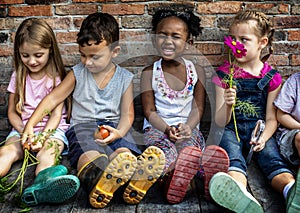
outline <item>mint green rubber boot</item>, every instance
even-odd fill
[[[289,190],[287,198],[286,212],[289,213],[299,213],[300,211],[300,168],[299,166],[297,177],[296,176],[296,181],[290,190]]]
[[[67,175],[66,172],[68,170],[61,165],[57,166],[53,166],[41,171],[37,176],[33,184],[29,187],[25,189],[22,195],[22,200],[26,205],[31,206],[38,205],[44,203],[62,203],[67,200],[74,196],[78,190],[80,186],[80,181],[76,176],[72,175]]]

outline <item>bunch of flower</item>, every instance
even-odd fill
[[[236,58],[241,58],[245,56],[247,51],[244,46],[244,45],[232,39],[232,37],[228,36],[224,38],[224,44],[228,46],[229,47],[228,62],[229,63],[223,63],[225,67],[229,68],[229,79],[223,79],[224,82],[228,84],[229,88],[233,88],[233,87],[236,83],[234,79],[234,77],[238,77],[242,69],[238,66],[236,62]],[[247,102],[243,102],[237,99],[236,98],[236,102],[232,107],[232,114],[234,125],[236,136],[239,142],[241,138],[239,138],[237,126],[235,114],[235,108],[237,107],[244,114],[248,115],[257,116],[256,107],[251,104],[251,103]],[[233,60],[232,58],[233,55]]]

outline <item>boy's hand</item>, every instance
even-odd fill
[[[224,96],[225,104],[231,106],[235,104],[236,100],[236,88],[234,85],[233,88],[229,88],[225,89],[224,94]]]
[[[108,125],[101,125],[105,128],[110,132],[109,136],[104,139],[95,139],[95,142],[102,146],[107,145],[120,138],[121,138],[121,136],[118,130]]]

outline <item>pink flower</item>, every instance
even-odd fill
[[[231,50],[233,54],[236,58],[240,58],[246,55],[247,50],[244,47],[244,45],[237,41],[235,41],[230,37],[232,36],[226,36],[228,37],[224,37],[224,42]]]

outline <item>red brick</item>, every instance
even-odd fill
[[[222,44],[210,43],[198,43],[195,45],[198,50],[201,54],[208,55],[212,55],[221,54],[222,52]]]
[[[137,14],[141,15],[145,13],[145,5],[143,4],[103,4],[102,7],[102,12],[106,13],[110,13],[112,15],[128,15]]]
[[[288,55],[271,55],[269,59],[267,60],[270,65],[275,66],[282,66],[289,65],[289,59]]]
[[[7,30],[16,29],[22,21],[23,20],[12,18],[4,18],[6,19],[2,18],[4,19],[0,19],[0,30]]]
[[[50,25],[53,30],[67,30],[71,28],[72,24],[71,17],[65,16],[67,17],[55,17],[45,18],[45,21]]]
[[[300,30],[289,30],[288,33],[288,40],[293,41],[300,41]]]
[[[300,55],[292,55],[291,61],[291,65],[294,66],[300,66]]]
[[[0,2],[0,6],[2,4],[23,4],[24,2],[24,0],[1,0]]]
[[[241,3],[239,2],[228,2],[223,1],[223,2],[205,3],[198,3],[197,10],[198,13],[201,14],[225,14],[230,13],[228,14],[237,13],[241,8]]]
[[[55,13],[58,15],[87,15],[92,13],[97,12],[98,8],[98,6],[94,4],[89,4],[82,6],[82,4],[73,4],[69,5],[59,5],[55,7]]]
[[[96,3],[97,2],[102,3],[111,2],[115,2],[115,0],[72,0],[73,3]]]
[[[160,3],[152,3],[148,4],[147,8],[148,10],[148,14],[151,15],[153,14],[155,9],[159,8],[166,7],[169,5],[174,4],[174,2],[160,1],[158,2]],[[189,8],[193,9],[194,8],[194,4],[192,3],[186,2],[183,4]]]
[[[58,32],[57,31],[56,36],[58,43],[76,43],[77,35],[78,31],[74,32]]]
[[[282,4],[262,3],[264,4],[250,3],[252,4],[247,4],[246,8],[248,9],[252,9],[261,11],[268,15],[269,14],[288,14],[289,12],[289,5],[287,4]]]
[[[9,16],[19,16],[23,17],[36,16],[52,16],[52,7],[49,5],[34,5],[30,6],[10,6],[9,9]]]
[[[12,56],[13,54],[13,46],[9,45],[1,45],[0,43],[0,56]]]
[[[274,27],[277,29],[295,28],[299,28],[300,24],[300,20],[299,16],[283,16],[279,17],[274,17],[273,19]]]

